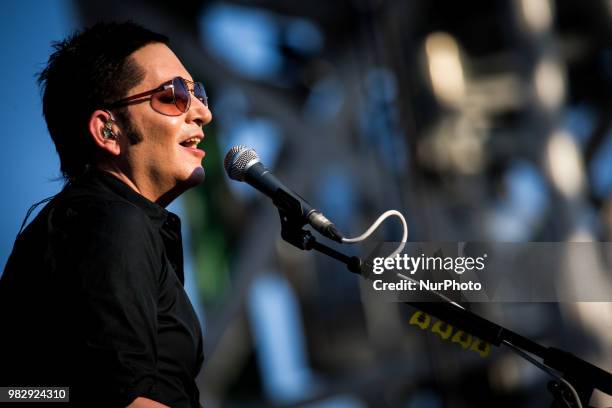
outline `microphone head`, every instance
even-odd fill
[[[242,181],[244,180],[244,173],[254,164],[260,162],[260,159],[257,153],[251,148],[242,145],[238,145],[231,148],[227,153],[224,160],[224,166],[228,176],[233,180]]]

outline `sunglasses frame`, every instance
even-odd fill
[[[149,98],[152,109],[161,114],[168,116],[179,116],[189,110],[191,103],[191,94],[199,100],[208,108],[208,99],[203,84],[200,82],[196,82],[188,80],[179,76],[177,76],[168,81],[162,83],[159,87],[140,93],[121,99],[109,105],[108,108],[115,108],[120,107],[134,103],[138,103],[140,99],[165,91],[168,89],[172,89],[172,97],[173,99],[172,104],[175,106],[179,113],[174,115],[163,112],[161,112],[153,106],[152,98]],[[182,81],[189,95],[186,106],[184,111],[179,108],[176,103],[176,97],[174,81]],[[203,98],[201,99],[194,95],[196,86],[200,86],[203,92]],[[190,89],[189,84],[194,86]]]

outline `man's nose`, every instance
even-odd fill
[[[191,105],[187,114],[187,121],[197,123],[199,127],[201,127],[211,122],[212,120],[212,113],[208,106],[204,105],[204,103],[193,95],[191,95],[192,100]]]

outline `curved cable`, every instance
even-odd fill
[[[29,218],[35,209],[42,204],[46,203],[50,201],[58,195],[56,194],[51,196],[50,196],[43,199],[31,205],[26,214],[22,222],[21,226],[17,235],[20,235],[23,231],[26,225]]]
[[[546,372],[551,376],[565,384],[570,390],[575,400],[576,404],[578,408],[582,408],[582,404],[577,392],[571,384],[564,378],[555,372],[554,370],[537,360],[527,353],[507,340],[503,340],[503,343],[513,349],[517,354]]]
[[[400,244],[393,253],[386,257],[391,258],[402,251],[407,241],[408,235],[408,227],[406,221],[404,217],[399,211],[395,210],[388,210],[381,215],[364,233],[357,237],[351,238],[342,238],[342,243],[357,243],[362,241],[369,237],[379,226],[385,219],[391,216],[397,216],[401,220],[403,227],[403,235]]]

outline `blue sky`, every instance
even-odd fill
[[[0,66],[0,75],[2,79],[4,96],[0,113],[3,141],[0,153],[0,171],[2,175],[3,205],[0,214],[0,259],[3,267],[10,253],[16,233],[29,206],[33,203],[57,192],[61,187],[61,182],[53,180],[59,176],[58,161],[41,113],[40,95],[35,79],[35,74],[41,69],[51,50],[50,41],[60,39],[73,30],[74,21],[70,2],[66,0],[47,0],[43,1],[26,0],[22,1],[0,2],[0,38],[2,42],[3,62]],[[68,107],[66,113],[70,114]]]

